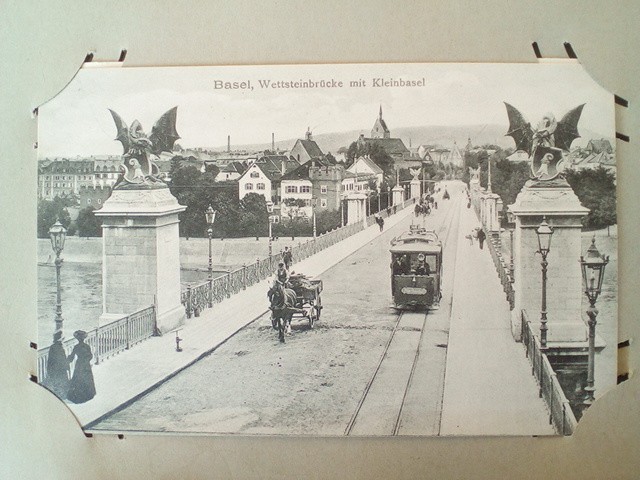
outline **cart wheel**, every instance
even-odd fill
[[[316,306],[312,306],[309,310],[308,317],[309,328],[313,329],[316,320],[317,320],[318,316],[317,311],[318,313],[317,308]]]
[[[316,319],[319,320],[321,315],[322,308],[323,308],[321,304],[321,299],[319,295],[318,295],[316,299],[315,305],[316,315]]]

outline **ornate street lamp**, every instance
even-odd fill
[[[539,250],[536,252],[541,254],[542,258],[541,267],[542,265],[542,298],[541,315],[540,338],[542,348],[546,348],[547,344],[547,316],[546,293],[547,271],[548,262],[547,261],[547,256],[550,250],[551,238],[553,234],[553,229],[546,221],[546,217],[543,217],[541,224],[537,227],[536,232],[538,239]]]
[[[313,231],[313,236],[314,240],[315,240],[317,236],[316,217],[316,209],[317,199],[314,195],[312,198],[312,211]]]
[[[590,306],[587,311],[589,331],[588,366],[587,386],[584,390],[588,393],[583,403],[587,407],[591,405],[595,400],[594,395],[595,390],[594,383],[595,353],[595,337],[596,319],[598,311],[595,305],[598,297],[601,292],[605,269],[609,261],[609,256],[601,255],[596,247],[594,234],[591,245],[588,249],[586,260],[582,255],[580,258],[585,293],[588,299]]]
[[[207,232],[208,236],[209,244],[208,271],[209,293],[209,308],[213,307],[212,306],[212,282],[213,278],[212,259],[212,246],[213,226],[215,218],[217,212],[209,205],[205,212],[205,215],[208,226]]]
[[[268,229],[269,227],[268,236],[269,234],[268,243],[268,254],[270,258],[272,255],[272,237],[273,239],[272,230],[272,222],[273,202],[271,201],[267,201],[266,203],[268,218]]]
[[[56,307],[55,326],[56,324],[55,332],[61,332],[63,327],[63,323],[61,299],[61,282],[60,275],[62,260],[60,256],[63,250],[67,231],[59,220],[50,228],[49,232],[52,248],[56,255],[55,263],[56,271],[57,300]]]

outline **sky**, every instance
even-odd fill
[[[39,158],[123,153],[121,143],[114,141],[116,128],[108,109],[116,111],[129,126],[137,118],[148,135],[160,115],[177,105],[177,130],[181,138],[179,142],[184,148],[225,146],[229,134],[233,145],[270,143],[273,131],[276,141],[303,137],[308,127],[316,134],[360,130],[367,135],[382,105],[383,117],[393,132],[393,128],[416,126],[455,126],[497,124],[509,125],[503,101],[513,104],[533,126],[549,111],[559,120],[569,110],[581,104],[586,103],[578,126],[611,138],[615,136],[613,95],[600,88],[575,60],[536,64],[371,64],[201,67],[95,67],[81,69],[64,90],[40,107],[38,119]],[[283,81],[343,81],[343,87],[303,89],[261,88],[258,80]],[[406,87],[374,87],[374,78],[424,81],[424,86]],[[215,89],[216,82],[251,82],[252,89]],[[352,87],[350,82],[363,79],[366,87]]]

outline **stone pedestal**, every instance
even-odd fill
[[[180,205],[165,185],[154,188],[116,189],[100,210],[95,212],[103,221],[103,316],[106,320],[121,317],[156,303],[157,307],[157,326],[164,333],[183,322],[185,314],[181,301],[178,214],[187,208]]]
[[[394,205],[398,205],[402,203],[403,201],[404,190],[400,185],[396,185],[396,186],[392,188],[392,204]]]
[[[554,181],[542,182],[529,181],[518,195],[514,204],[509,206],[509,210],[515,215],[516,225],[514,236],[514,271],[515,307],[513,311],[512,328],[515,338],[520,340],[520,311],[526,309],[534,331],[539,334],[541,305],[542,283],[541,256],[535,252],[539,249],[536,230],[544,215],[554,230],[548,255],[547,292],[548,331],[547,336],[549,346],[556,344],[570,344],[574,342],[585,342],[587,338],[587,328],[581,317],[582,281],[579,259],[581,254],[581,219],[588,213],[588,209],[584,208],[571,188],[562,178]]]
[[[352,193],[346,196],[347,204],[347,224],[353,224],[359,222],[364,222],[366,226],[366,203],[367,197],[365,194],[357,193]]]
[[[494,193],[488,193],[484,195],[483,224],[488,232],[498,232],[500,228],[498,213],[498,202],[500,201],[500,197]]]
[[[411,198],[419,198],[421,194],[421,182],[416,179],[412,179],[410,183],[410,194]]]

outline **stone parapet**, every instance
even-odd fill
[[[187,208],[180,205],[167,188],[115,190],[96,215],[102,218],[103,238],[103,316],[125,315],[155,303],[157,307],[157,326],[162,331],[167,331],[180,324],[185,317],[181,303],[178,214]]]
[[[542,293],[542,258],[537,252],[539,248],[536,230],[544,217],[554,230],[548,255],[547,284],[547,304],[548,332],[547,337],[549,342],[585,342],[587,333],[585,325],[580,319],[582,287],[582,281],[579,260],[581,253],[581,220],[589,211],[582,206],[570,186],[563,180],[549,182],[527,182],[513,204],[509,206],[509,210],[516,217],[516,226],[514,234],[514,268],[515,312],[526,310],[532,323],[532,328],[539,331]],[[514,318],[513,327],[514,335],[518,338],[519,326]]]

